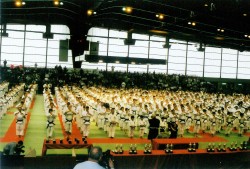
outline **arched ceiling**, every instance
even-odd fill
[[[245,50],[250,51],[250,0],[63,0],[63,5],[55,6],[52,0],[26,0],[24,5],[20,7],[15,6],[14,0],[1,0],[1,23],[8,23],[57,24],[65,24],[70,27],[72,34],[84,36],[89,28],[95,26],[129,31],[141,33],[156,34],[173,38],[197,42],[201,42],[211,46],[219,46],[236,49],[241,51]],[[132,7],[132,13],[127,13],[122,10],[125,7]],[[165,17],[161,20],[155,16],[162,13]],[[87,15],[89,9],[93,10],[97,14]],[[188,22],[196,22],[195,26],[189,25]],[[223,29],[225,32],[217,31]]]

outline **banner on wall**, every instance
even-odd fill
[[[99,41],[97,42],[90,42],[90,52],[89,50],[90,53],[88,54],[93,55],[98,55],[99,51]]]
[[[68,62],[68,49],[69,45],[67,44],[69,44],[68,40],[60,40],[59,47],[59,62]]]

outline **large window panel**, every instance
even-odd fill
[[[107,40],[108,40],[107,38],[93,37],[89,37],[86,39],[92,42],[98,42],[99,44],[99,48],[98,55],[105,55],[106,57],[107,53]],[[91,48],[91,42],[90,44],[90,50]]]
[[[113,37],[118,39],[121,38],[125,38],[123,39],[127,38],[127,32],[123,31],[115,30],[109,30],[109,37]]]
[[[171,47],[169,50],[168,70],[168,74],[185,74],[186,56],[186,42],[184,41],[182,41],[170,39]]]
[[[238,77],[236,78],[241,79],[250,79],[250,52],[246,52],[246,51],[244,52],[239,52],[238,63]]]
[[[143,34],[132,33],[132,39],[146,40],[149,40],[149,35]]]
[[[108,37],[108,29],[94,27],[92,28],[88,31],[88,35],[91,36],[97,36]]]
[[[108,56],[126,57],[128,56],[128,46],[126,45],[124,45],[124,39],[118,39],[110,38],[109,41]]]
[[[154,41],[150,41],[150,47],[149,54],[149,58],[154,59],[163,59],[167,60],[167,56],[168,50],[167,48],[163,48],[163,44],[164,46],[165,42]],[[162,39],[163,41],[163,38]]]
[[[148,58],[148,46],[149,42],[147,41],[136,40],[136,41],[135,45],[130,45],[129,48],[129,57],[142,58]]]
[[[2,61],[5,60],[7,61],[7,66],[12,65],[16,66],[21,65],[22,65],[23,55],[24,54],[20,54],[6,53],[2,53],[2,57],[1,59]]]
[[[108,69],[107,67],[108,71],[114,71],[123,72],[127,72],[127,64],[122,64],[112,63],[108,63]]]
[[[202,77],[203,75],[203,68],[204,56],[204,52],[201,52],[197,51],[197,46],[193,43],[189,43],[187,57],[187,75],[192,76],[197,76]]]
[[[204,77],[214,77],[219,78],[220,76],[221,57],[221,48],[207,47],[206,46],[205,57],[205,64]]]
[[[7,32],[9,35],[9,37],[4,37],[2,38],[1,51],[1,60],[5,60],[7,61],[7,65],[16,65],[14,66],[22,65],[23,57],[23,51],[24,39],[23,41],[24,36],[24,32],[22,31],[11,31],[7,30]],[[21,30],[25,29],[24,28],[24,26],[16,25],[16,28],[16,29]],[[15,27],[15,26],[11,25],[7,25],[7,28],[12,29],[14,29]]]
[[[46,26],[44,25],[26,25],[26,31],[32,31],[41,32],[45,32],[46,30]]]
[[[82,62],[82,64],[81,68],[85,69],[94,70],[106,70],[106,63],[96,63]]]
[[[237,60],[237,52],[236,50],[223,48],[222,59],[222,65],[221,74],[221,78],[236,78]]]
[[[149,65],[149,72],[151,73],[155,72],[156,73],[161,73],[166,74],[167,72],[167,65]]]
[[[51,31],[52,33],[61,34],[59,33],[64,34],[70,34],[70,32],[69,28],[65,25],[51,25]]]
[[[147,72],[147,65],[139,65],[129,64],[128,67],[128,71],[133,73],[136,72],[140,72],[144,73]]]
[[[57,34],[54,34],[53,39],[56,40],[63,40],[70,39],[70,35],[65,35],[59,34],[61,35]]]
[[[25,25],[17,24],[7,24],[6,27],[7,30],[11,29],[9,30],[15,30],[24,31],[25,27]]]
[[[68,61],[66,62],[60,62],[59,59],[59,53],[60,47],[59,49],[60,41],[60,40],[64,40],[64,35],[59,36],[58,34],[58,40],[53,39],[49,39],[48,42],[48,49],[47,53],[48,51],[47,60],[48,63],[47,67],[54,67],[56,65],[61,65],[62,67],[66,66],[67,67],[73,68],[72,55],[71,52],[69,52],[69,50],[68,49]],[[70,54],[71,54],[70,56],[69,54]]]

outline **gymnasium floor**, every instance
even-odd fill
[[[28,116],[24,138],[23,139],[25,147],[25,152],[27,152],[29,148],[35,148],[37,156],[41,156],[43,143],[46,138],[46,119],[44,111],[43,96],[41,95],[36,95],[35,99],[31,105],[30,110]],[[145,144],[150,142],[146,138],[146,136],[142,139],[136,137],[132,139],[128,138],[117,126],[115,139],[108,138],[106,133],[96,127],[94,122],[91,122],[91,129],[89,137],[89,141],[95,145],[98,145],[102,147],[104,151],[108,149],[113,150],[118,143],[123,145],[123,150],[128,150],[131,144],[136,144],[138,149],[143,149]],[[242,141],[247,141],[250,135],[249,130],[243,137],[239,137],[236,131],[233,131],[233,134],[229,137],[225,137],[223,133],[218,133],[214,138],[207,134],[200,134],[196,139],[192,133],[185,133],[184,138],[178,138],[176,139],[194,138],[199,142],[199,148],[205,148],[210,142],[221,143],[227,143],[227,146],[233,142],[237,142],[238,146]],[[16,108],[10,108],[6,114],[0,121],[0,152],[3,148],[8,142],[14,141],[18,141],[19,139],[15,134],[15,121],[13,113],[16,111]],[[56,139],[61,139],[65,138],[61,122],[58,115],[55,122],[55,131],[54,131]],[[51,155],[56,154],[72,154],[72,150],[62,149],[64,150],[48,150],[47,154]],[[72,139],[81,137],[79,130],[74,127]],[[87,153],[85,149],[75,149],[76,154],[85,154]]]

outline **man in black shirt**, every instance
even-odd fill
[[[153,114],[151,115],[151,119],[149,119],[149,130],[148,139],[150,140],[154,139],[158,136],[159,132],[160,120],[156,118],[156,116],[157,115]]]
[[[178,126],[174,118],[173,120],[172,118],[171,122],[168,123],[168,129],[170,132],[171,133],[169,138],[177,138],[178,130]]]

